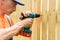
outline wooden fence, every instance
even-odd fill
[[[42,16],[39,18],[34,19],[34,22],[32,26],[32,37],[31,38],[25,38],[26,37],[18,36],[18,37],[14,37],[14,40],[60,40],[60,0],[19,0],[25,3],[25,6],[23,7],[23,6],[20,6],[19,5],[17,6],[17,11],[12,14],[11,17],[13,17],[13,19],[15,20],[15,22],[18,22],[19,21],[19,19],[16,20],[16,18],[18,18],[19,13],[24,10],[31,10],[33,12],[41,14]],[[15,17],[15,18],[14,18]]]

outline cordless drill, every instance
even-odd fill
[[[31,37],[32,31],[31,32],[30,27],[26,27],[22,30],[21,35],[22,35],[26,37]],[[28,17],[25,17],[23,13],[21,14],[23,17],[23,19],[28,18],[35,18],[40,17],[40,14],[36,14],[32,12]]]

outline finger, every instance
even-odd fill
[[[31,22],[29,23],[33,24],[33,20],[31,19],[27,22]]]
[[[24,11],[23,13],[25,17],[26,15],[26,17],[30,15],[32,13],[29,11]]]
[[[30,16],[29,15],[29,13],[25,13],[26,17]]]
[[[28,19],[32,22],[34,20],[31,18]]]
[[[25,17],[29,16],[24,12],[22,12]]]
[[[30,13],[31,15],[31,11],[27,10],[26,13],[29,17]]]
[[[23,20],[23,16],[20,16],[19,19]]]

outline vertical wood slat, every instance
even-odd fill
[[[42,40],[42,23],[41,21],[40,27],[40,40]],[[42,14],[42,0],[40,0],[40,12],[42,16]],[[42,20],[42,18],[41,16],[41,20]]]
[[[47,0],[47,40],[49,39],[48,36],[49,36],[48,34],[49,28],[48,30],[49,26],[48,22],[49,18],[49,0]]]
[[[33,30],[32,35],[32,40],[37,40],[37,29],[35,21],[35,19],[32,27],[32,32]],[[32,0],[32,11],[35,12],[36,10],[36,6],[35,3],[36,5],[36,0]]]
[[[57,28],[58,26],[57,31],[57,40],[60,40],[60,0],[58,0],[58,6],[57,17]]]
[[[42,0],[42,16],[43,14],[42,19],[42,40],[47,40],[47,0]]]
[[[58,12],[60,12],[60,0],[58,0]]]
[[[55,33],[55,40],[58,40],[58,25],[57,20],[58,8],[58,0],[56,0],[56,1],[55,5],[56,3],[55,8],[56,18],[56,22]]]
[[[40,18],[35,19],[35,20],[37,24],[37,40],[40,40],[40,28],[42,24],[42,18],[41,20],[42,16],[40,16]],[[40,12],[40,0],[36,0],[36,13],[42,14]]]
[[[49,6],[50,4],[49,11],[49,27],[48,30],[49,28],[48,34],[49,32],[48,40],[55,40],[55,34],[56,22],[56,17],[55,10],[55,6],[56,0],[50,0],[49,3],[50,1]]]
[[[32,29],[33,29],[33,33],[32,40],[40,40],[40,19],[34,19],[34,23]],[[32,11],[36,13],[40,13],[40,8],[38,4],[40,4],[40,1],[38,0],[32,0]]]

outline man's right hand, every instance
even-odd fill
[[[24,27],[26,27],[32,25],[33,21],[33,19],[31,18],[27,18],[25,19],[21,21],[20,20],[20,24]]]

